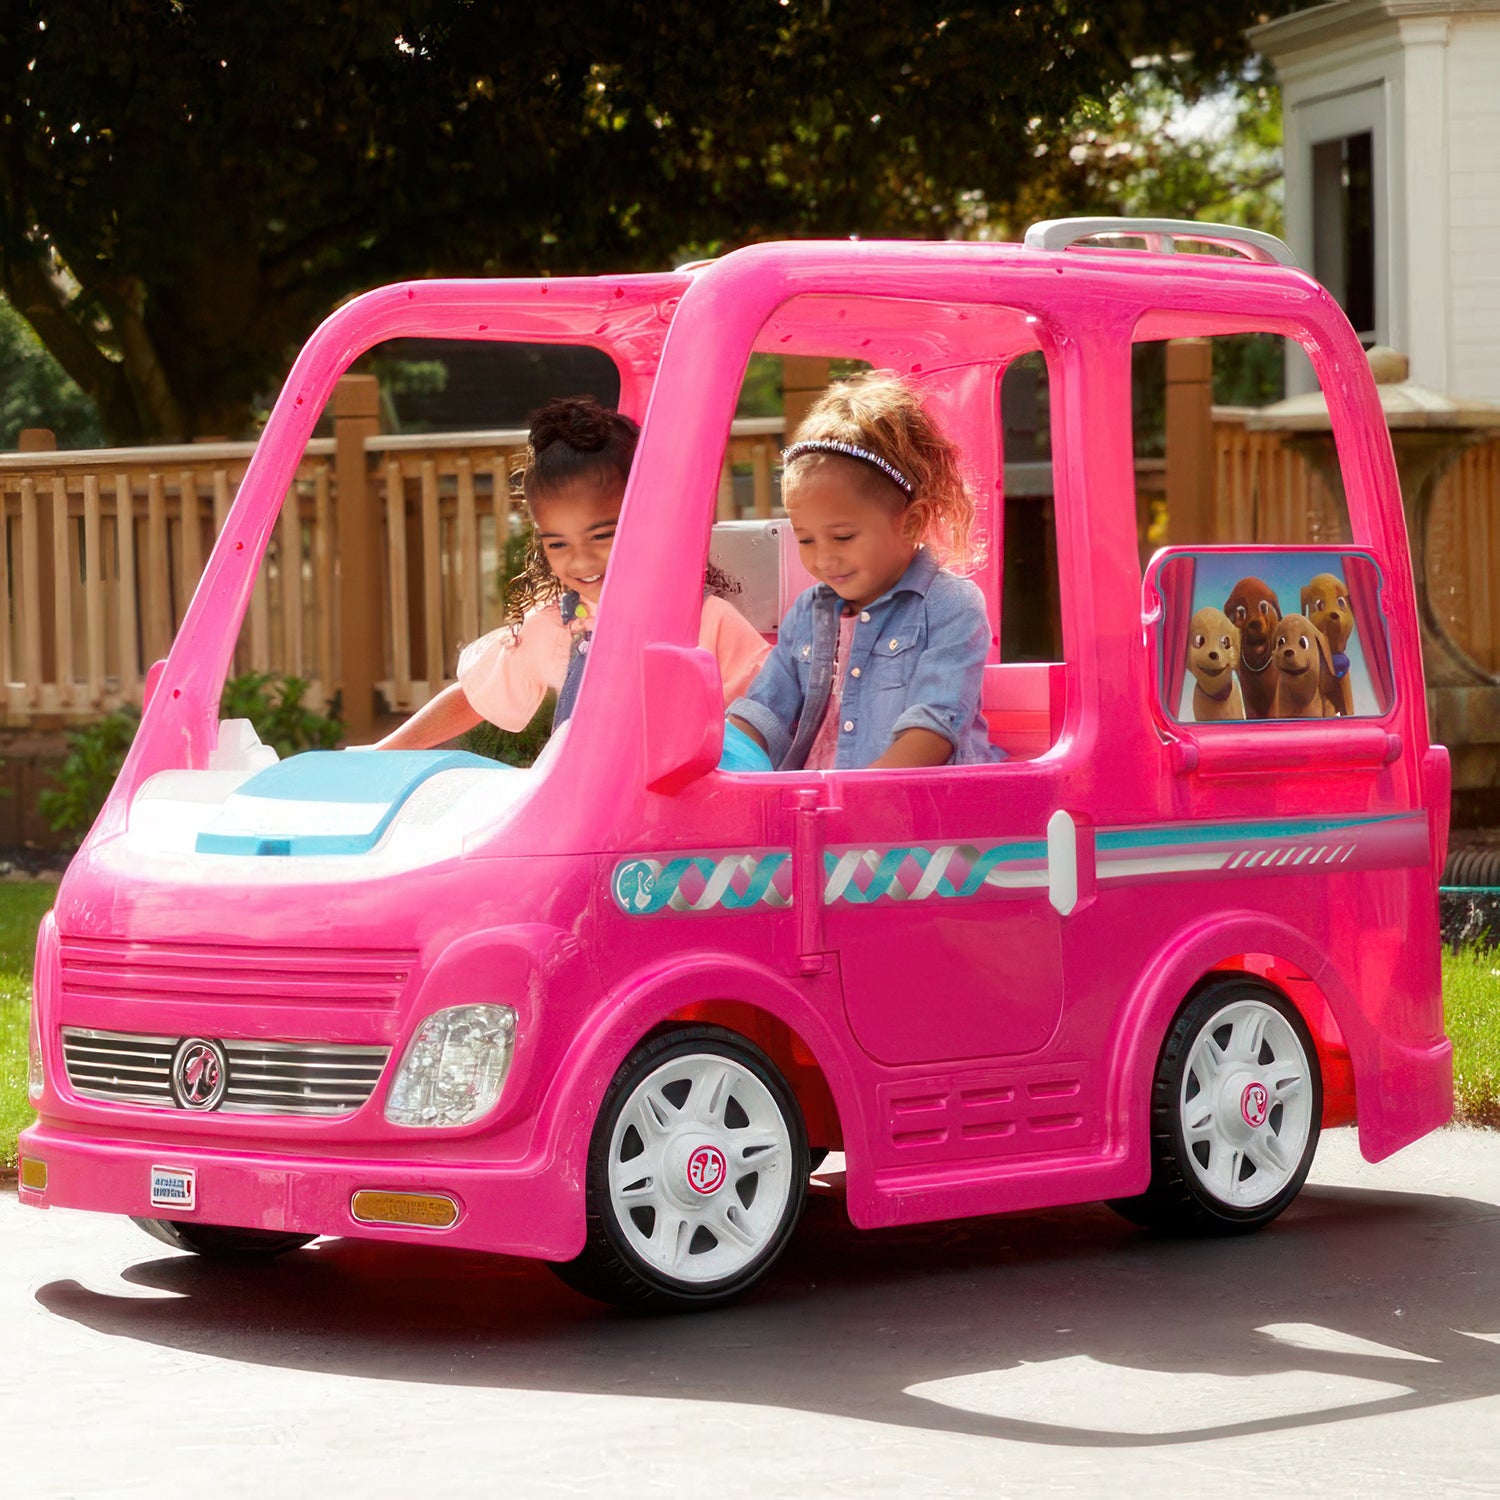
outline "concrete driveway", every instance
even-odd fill
[[[260,1269],[225,1268],[166,1251],[125,1222],[59,1210],[39,1214],[0,1197],[0,1393],[9,1441],[0,1493],[19,1496],[329,1496],[663,1494],[686,1496],[1229,1495],[1500,1495],[1500,1134],[1452,1130],[1373,1168],[1361,1163],[1349,1131],[1326,1135],[1310,1186],[1276,1226],[1250,1239],[1216,1243],[1156,1242],[1099,1206],[864,1235],[848,1227],[836,1195],[819,1193],[779,1271],[746,1302],[716,1313],[660,1321],[622,1315],[580,1300],[533,1263],[331,1240]]]

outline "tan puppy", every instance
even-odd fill
[[[1273,637],[1281,618],[1279,602],[1275,593],[1259,578],[1247,577],[1238,581],[1225,603],[1224,612],[1240,632],[1240,655],[1239,674],[1247,718],[1257,719],[1270,717],[1275,697],[1277,668],[1272,652]]]
[[[1346,648],[1356,628],[1345,582],[1333,574],[1325,573],[1313,577],[1300,591],[1301,612],[1324,634],[1330,648],[1337,687],[1332,697],[1338,712],[1345,716],[1354,712],[1352,685]]]
[[[1202,722],[1246,719],[1245,706],[1235,670],[1239,663],[1240,633],[1222,610],[1206,606],[1193,614],[1190,624],[1186,666],[1196,681],[1192,700],[1194,721]]]
[[[1330,717],[1337,713],[1333,698],[1337,685],[1328,641],[1311,621],[1298,613],[1282,617],[1272,647],[1278,671],[1277,690],[1271,718]]]

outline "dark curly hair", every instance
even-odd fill
[[[622,486],[628,478],[639,436],[639,427],[630,417],[604,406],[591,396],[555,398],[532,415],[523,467],[513,476],[533,522],[521,570],[511,579],[506,592],[506,621],[518,626],[528,613],[560,598],[564,589],[547,562],[535,533],[533,505],[582,478],[593,477],[602,485],[617,480]],[[706,572],[709,591],[726,596],[740,592],[740,585],[712,563]]]

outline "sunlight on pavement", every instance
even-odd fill
[[[909,1395],[972,1413],[1059,1428],[1059,1432],[1088,1431],[1143,1435],[1212,1429],[1321,1413],[1410,1395],[1410,1387],[1316,1371],[1290,1370],[1247,1376],[1121,1368],[1081,1355],[908,1386]]]

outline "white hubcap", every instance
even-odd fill
[[[631,1248],[654,1269],[679,1281],[697,1284],[719,1281],[743,1271],[768,1247],[781,1223],[791,1189],[792,1142],[788,1126],[771,1092],[755,1074],[731,1058],[709,1053],[677,1057],[651,1072],[629,1095],[615,1123],[610,1143],[609,1190],[615,1219]]]
[[[1312,1126],[1311,1065],[1295,1032],[1279,1011],[1259,1001],[1242,1001],[1222,1008],[1199,1032],[1189,1056],[1178,1101],[1189,1164],[1202,1185],[1222,1204],[1247,1209],[1263,1206],[1283,1190],[1299,1168]]]

